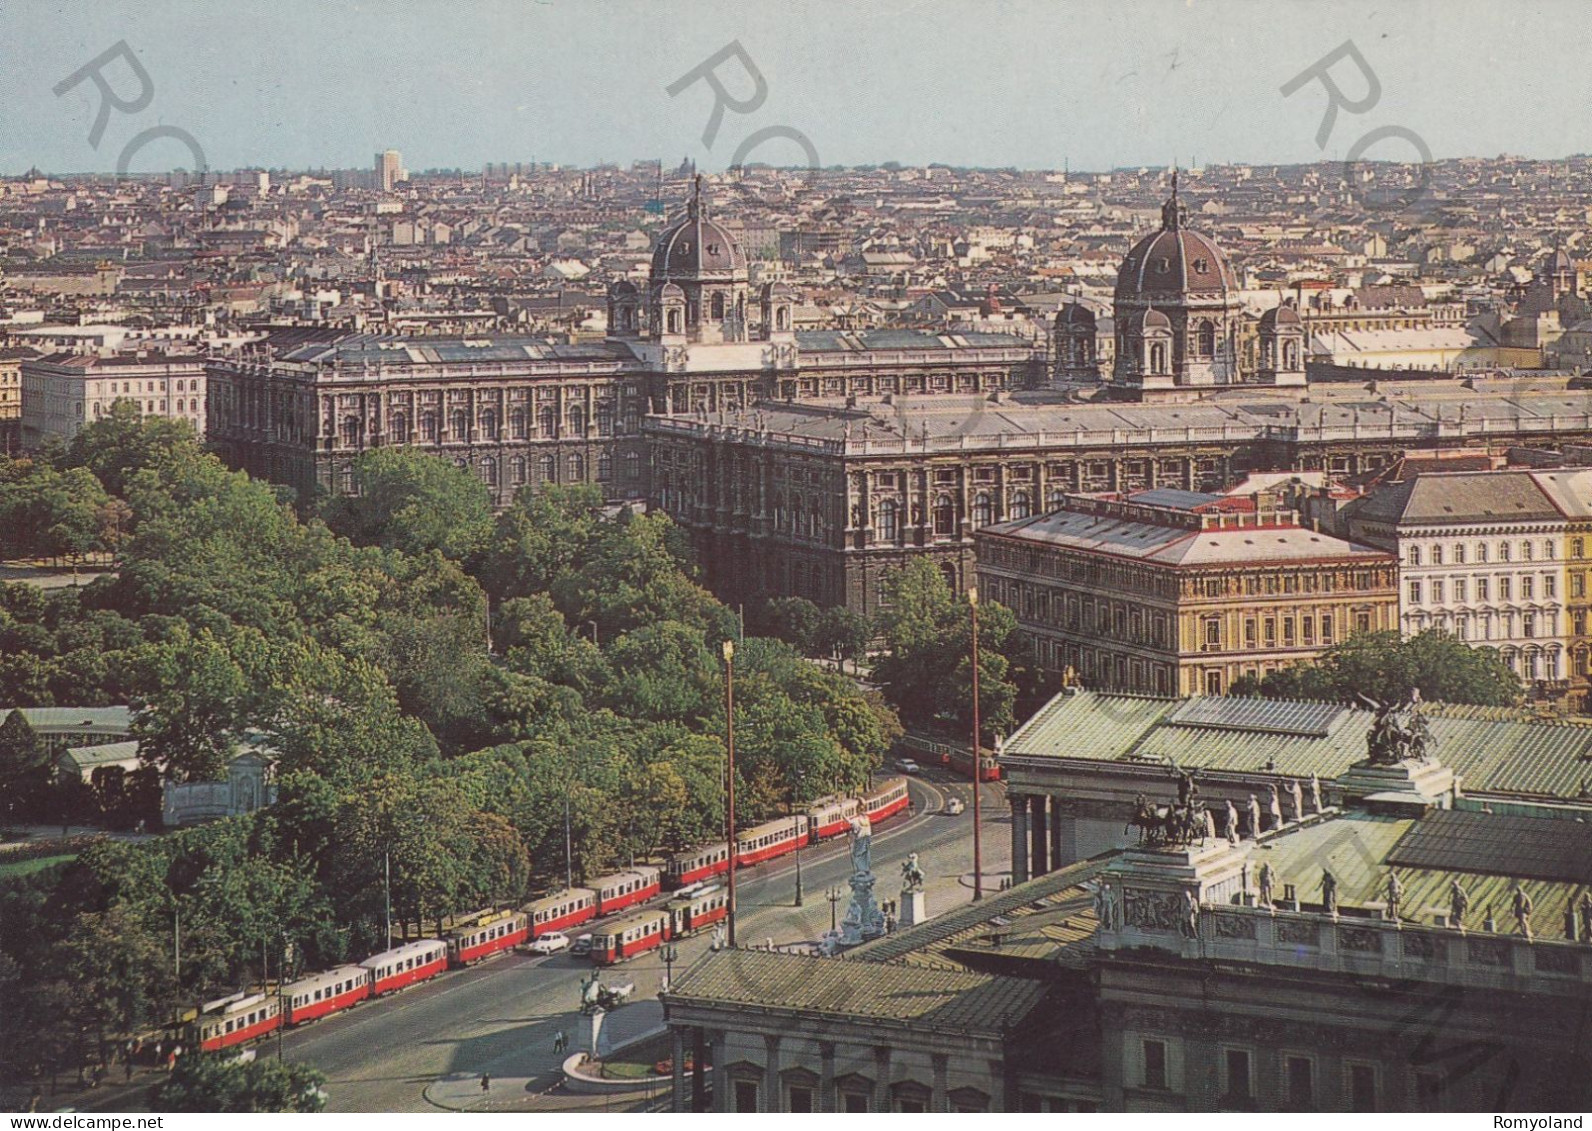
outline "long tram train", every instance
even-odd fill
[[[728,873],[729,857],[727,841],[672,854],[665,867],[639,866],[598,878],[585,887],[568,889],[530,902],[518,910],[482,912],[449,930],[442,938],[411,941],[352,964],[306,975],[279,988],[245,991],[202,1004],[183,1025],[187,1042],[208,1052],[228,1048],[349,1008],[359,1002],[432,979],[449,968],[464,967],[524,942],[644,904],[665,889],[685,889],[660,907],[632,912],[593,934],[591,956],[595,964],[613,964],[658,947],[668,940],[694,934],[728,917],[728,890],[705,881]],[[736,866],[750,867],[845,833],[853,819],[864,814],[875,824],[906,810],[910,802],[906,778],[890,778],[859,797],[826,797],[810,803],[805,812],[772,820],[739,832],[736,839]]]

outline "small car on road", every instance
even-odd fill
[[[589,932],[576,937],[569,949],[569,953],[576,956],[590,954],[592,947],[592,937]]]
[[[917,774],[921,772],[921,767],[916,761],[910,758],[898,758],[895,764],[898,771],[907,774]]]
[[[571,948],[572,943],[570,937],[562,933],[552,932],[540,936],[527,945],[527,952],[534,955],[552,955]]]
[[[945,807],[946,814],[952,816],[957,816],[962,814],[965,810],[965,804],[960,797],[952,796],[947,801]]]

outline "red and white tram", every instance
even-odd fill
[[[743,831],[737,835],[736,867],[748,867],[793,851],[807,840],[808,819],[805,814],[774,819]]]
[[[684,850],[672,855],[667,863],[665,884],[672,889],[681,888],[700,881],[725,874],[728,870],[728,841],[720,841],[712,845]]]
[[[529,917],[521,910],[484,916],[468,926],[454,928],[445,937],[448,948],[449,965],[459,967],[474,963],[490,955],[507,950],[527,939]]]
[[[241,1044],[274,1031],[281,1026],[280,1003],[276,993],[258,992],[243,992],[204,1004],[189,1029],[189,1039],[206,1051],[213,1051]]]
[[[871,824],[875,824],[905,810],[909,804],[908,782],[904,777],[895,777],[882,782],[861,799],[863,808]]]
[[[658,947],[670,937],[670,915],[664,910],[653,910],[626,917],[593,934],[591,956],[594,964],[611,965]]]
[[[851,822],[861,810],[861,801],[855,797],[828,796],[811,802],[808,808],[809,836],[812,843],[846,833]]]
[[[369,971],[361,966],[350,965],[310,975],[288,984],[283,991],[287,1006],[287,1025],[294,1026],[349,1007],[371,995]]]
[[[608,875],[591,882],[596,894],[596,915],[603,916],[647,900],[661,890],[660,869],[652,866],[644,866]]]
[[[597,914],[597,893],[587,888],[570,888],[528,903],[523,909],[529,918],[529,938],[535,939],[547,934],[562,931],[589,921]]]
[[[371,973],[371,995],[378,996],[436,976],[448,967],[448,946],[440,939],[426,939],[411,942],[370,957],[359,964]]]
[[[713,887],[694,895],[671,900],[666,906],[669,918],[670,937],[678,937],[693,934],[727,917],[728,907],[728,890],[721,887]]]

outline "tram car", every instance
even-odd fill
[[[953,773],[964,778],[971,775],[972,756],[970,751],[956,747],[951,747],[946,755],[943,764],[949,767]],[[979,780],[984,782],[997,781],[1001,776],[999,765],[994,756],[986,753],[980,758],[980,771]]]
[[[736,867],[749,867],[791,852],[808,840],[808,818],[803,814],[768,821],[743,831],[737,836]]]
[[[490,955],[508,950],[527,939],[529,918],[523,911],[509,911],[481,917],[470,925],[455,928],[445,935],[449,965],[456,968],[472,964]]]
[[[437,976],[448,967],[448,946],[441,939],[426,939],[411,942],[370,957],[360,963],[371,974],[371,996],[379,996]]]
[[[245,991],[201,1005],[197,1018],[189,1024],[188,1041],[205,1051],[214,1051],[242,1044],[275,1031],[282,1025],[279,997],[273,992],[249,992]]]
[[[561,932],[589,921],[597,915],[597,892],[586,888],[570,888],[531,902],[523,908],[529,919],[528,937],[533,940],[550,933]]]
[[[596,916],[604,916],[645,901],[661,891],[661,869],[651,866],[643,866],[602,877],[591,882],[596,894]]]
[[[809,842],[813,843],[846,833],[852,820],[861,812],[861,799],[854,797],[827,796],[810,803],[807,812],[809,827]]]
[[[601,965],[612,965],[658,947],[670,938],[670,914],[664,910],[653,910],[625,917],[593,934],[591,956],[594,963]]]
[[[710,845],[687,849],[672,855],[667,862],[664,883],[671,889],[678,889],[725,874],[728,870],[728,841],[721,841]]]
[[[882,782],[861,798],[863,810],[872,824],[876,824],[906,810],[910,802],[907,780],[903,777],[895,777]]]
[[[728,908],[728,893],[726,888],[714,886],[689,896],[673,899],[665,907],[669,917],[669,937],[681,937],[693,934],[727,918]]]
[[[361,966],[347,965],[328,971],[308,975],[288,984],[283,991],[287,1006],[286,1024],[292,1027],[347,1008],[371,996],[370,972]]]

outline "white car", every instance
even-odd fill
[[[952,796],[947,802],[945,808],[946,815],[955,816],[961,815],[965,810],[965,804],[960,797]]]
[[[550,955],[558,953],[571,947],[571,939],[566,935],[561,933],[553,932],[541,936],[532,941],[527,948],[529,953],[537,955]]]
[[[909,758],[901,758],[896,761],[896,768],[901,772],[907,774],[916,774],[920,773],[921,769],[920,765],[914,760]]]

